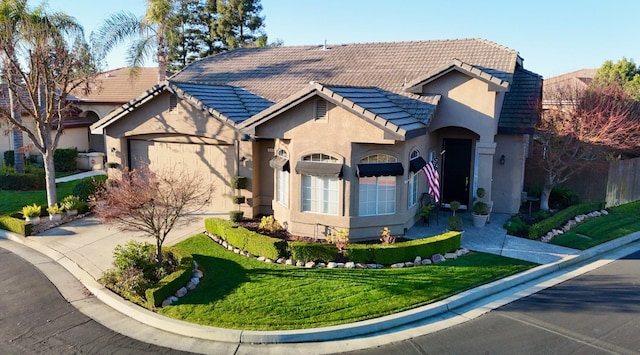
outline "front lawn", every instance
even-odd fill
[[[24,206],[35,203],[39,205],[47,205],[46,190],[23,191],[0,190],[0,215],[9,214],[19,211]],[[57,193],[59,200],[68,195],[71,195],[75,186],[80,180],[79,180],[57,184]]]
[[[588,220],[567,232],[553,239],[550,243],[575,249],[584,250],[600,244],[626,235],[640,230],[640,200],[632,203],[627,204],[609,209],[610,214]]]
[[[437,265],[398,269],[308,269],[265,263],[229,252],[203,235],[197,235],[176,245],[180,249],[192,254],[205,274],[199,286],[175,304],[161,309],[158,313],[174,318],[198,324],[225,328],[255,330],[279,330],[313,328],[355,322],[396,313],[434,302],[475,287],[525,270],[535,266],[531,263],[489,254],[475,253]]]

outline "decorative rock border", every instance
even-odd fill
[[[165,307],[170,305],[179,300],[179,298],[183,297],[190,291],[194,290],[200,282],[200,280],[203,276],[203,273],[200,269],[199,271],[197,262],[193,259],[193,265],[192,278],[188,281],[186,285],[177,290],[174,295],[167,298],[162,302],[161,307]]]
[[[604,215],[609,215],[608,211],[604,210],[598,211],[594,211],[590,213],[578,215],[572,219],[567,222],[564,226],[559,229],[553,229],[545,235],[540,238],[541,241],[547,243],[551,241],[552,239],[569,231],[574,228],[578,225],[590,219]]]
[[[274,260],[261,256],[255,256],[248,252],[232,246],[228,242],[217,236],[205,231],[204,234],[217,243],[228,250],[240,255],[258,260],[267,263],[275,263],[283,265],[308,268],[331,268],[362,269],[381,269],[386,267],[382,264],[374,263],[364,264],[366,263],[345,262],[347,263],[331,262],[325,263],[323,262],[317,263],[313,261],[306,261],[281,258]],[[428,258],[423,258],[417,255],[412,262],[401,262],[390,265],[391,268],[399,268],[421,266],[443,262],[452,259],[468,254],[470,250],[466,248],[460,248],[454,252],[442,254],[435,254]]]

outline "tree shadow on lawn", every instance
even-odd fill
[[[209,256],[193,254],[194,259],[198,264],[199,269],[202,270],[204,275],[196,289],[190,292],[180,299],[180,304],[207,304],[222,299],[244,283],[250,281],[246,276],[246,270],[239,264],[231,260]]]

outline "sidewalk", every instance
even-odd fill
[[[471,249],[541,263],[538,267],[459,294],[439,302],[389,316],[345,325],[292,331],[243,331],[201,326],[167,318],[125,301],[96,282],[103,270],[111,267],[113,248],[132,239],[154,242],[136,233],[127,233],[108,228],[91,216],[65,224],[36,236],[24,237],[0,229],[0,246],[17,253],[41,269],[68,300],[84,313],[111,329],[139,340],[177,349],[205,353],[326,353],[362,349],[406,339],[467,321],[493,309],[488,304],[502,305],[526,294],[522,290],[550,278],[594,257],[639,240],[640,231],[582,252],[539,242],[508,236],[502,226],[509,216],[493,213],[491,223],[482,228],[473,228],[470,213],[462,213],[464,228],[462,246]],[[213,215],[198,215],[189,223],[171,232],[164,244],[171,245],[205,230],[203,219]],[[419,223],[407,232],[408,238],[421,238],[444,231],[448,213],[442,210],[438,224],[425,226]],[[93,296],[80,292],[84,286]],[[17,243],[1,241],[2,237]],[[315,342],[310,346],[304,346],[308,342]]]

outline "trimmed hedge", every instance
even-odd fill
[[[240,249],[245,250],[254,255],[263,256],[275,260],[281,257],[287,257],[288,246],[287,242],[281,239],[269,237],[243,228],[230,221],[224,220],[217,218],[210,218],[205,220],[205,229],[212,234],[217,235],[235,247]]]
[[[291,259],[296,260],[322,262],[327,262],[335,260],[338,253],[338,249],[334,244],[330,244],[306,242],[289,242],[289,247],[291,254]]]
[[[27,222],[23,219],[5,215],[1,215],[0,218],[0,229],[9,230],[7,231],[13,232],[25,236],[31,235],[32,231],[32,224]]]
[[[345,251],[350,261],[356,262],[367,263],[374,262],[387,265],[402,262],[412,261],[418,256],[429,257],[435,254],[441,254],[459,249],[461,241],[461,232],[448,232],[443,234],[427,238],[391,244],[351,244],[347,246]]]
[[[190,254],[184,255],[178,252],[177,249],[171,249],[172,252],[180,257],[180,264],[177,270],[165,277],[152,287],[147,289],[145,293],[147,304],[149,308],[160,306],[165,299],[171,296],[179,289],[187,284],[192,277],[193,273],[193,258]]]
[[[15,164],[15,160],[14,151],[12,150],[6,150],[8,151],[4,151],[3,155],[4,161],[7,166],[14,166]]]
[[[74,186],[73,195],[78,196],[80,200],[84,201],[88,201],[90,196],[94,194],[100,188],[104,186],[108,176],[102,175],[99,176],[83,178]]]
[[[552,216],[537,223],[531,226],[528,233],[529,239],[537,239],[553,229],[561,227],[564,224],[571,219],[582,214],[587,214],[594,211],[602,209],[604,206],[604,202],[593,202],[589,203],[584,203],[571,206],[558,212]]]
[[[71,149],[56,149],[54,152],[54,162],[55,170],[61,172],[77,171],[77,164],[76,159],[78,154],[77,149],[73,148]]]
[[[14,190],[18,191],[35,190],[45,190],[45,176],[43,172],[41,173],[27,173],[23,174],[15,173],[4,173],[0,174],[0,190]]]

